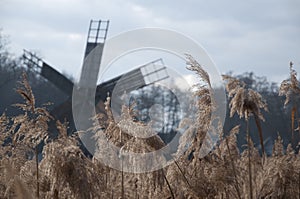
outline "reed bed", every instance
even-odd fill
[[[147,133],[147,126],[132,119],[132,108],[123,106],[121,121],[113,121],[109,97],[105,104],[106,114],[99,114],[94,118],[94,127],[86,131],[95,131],[94,138],[98,147],[92,160],[85,156],[80,148],[79,135],[86,132],[76,132],[71,136],[67,135],[68,122],[55,122],[60,136],[56,139],[49,139],[49,133],[48,122],[53,119],[45,107],[35,107],[35,99],[25,74],[16,91],[23,97],[24,102],[16,105],[22,110],[21,114],[14,117],[7,117],[4,112],[0,117],[0,198],[52,198],[56,199],[65,198],[83,199],[94,198],[127,198],[134,199],[159,198],[163,199],[174,198],[224,198],[228,199],[237,198],[300,198],[300,158],[298,144],[293,138],[286,149],[279,135],[275,142],[271,156],[265,155],[263,132],[260,127],[267,109],[267,104],[258,92],[246,88],[244,83],[230,76],[224,76],[229,99],[230,117],[237,113],[247,123],[252,116],[258,129],[241,129],[238,125],[229,132],[223,132],[222,126],[215,130],[222,139],[207,156],[201,157],[199,153],[201,147],[205,147],[204,138],[210,125],[210,118],[215,106],[214,101],[211,97],[211,88],[209,75],[192,56],[187,55],[187,69],[195,72],[202,81],[194,93],[198,114],[196,119],[184,118],[181,125],[187,126],[186,131],[180,139],[177,154],[188,142],[190,146],[181,156],[168,166],[153,172],[141,173],[129,173],[113,169],[99,161],[104,154],[105,147],[104,138],[125,151],[139,153],[146,153],[157,150],[165,146],[164,142],[156,135],[149,138],[139,138],[134,135]],[[279,94],[287,97],[284,106],[291,105],[292,134],[300,132],[297,108],[297,101],[300,91],[296,73],[291,62],[290,69],[291,78],[282,82]],[[247,146],[241,153],[237,145],[237,133],[246,132]],[[249,131],[257,131],[260,141],[262,152],[255,148],[250,135]],[[38,150],[43,142],[42,159],[38,159]]]

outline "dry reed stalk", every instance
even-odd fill
[[[263,136],[262,129],[259,117],[255,114],[254,113],[254,117],[256,125],[258,129],[260,142],[261,148],[262,146],[262,150],[263,160],[265,157],[265,150],[263,140]]]
[[[294,136],[295,126],[294,128],[295,121],[295,119],[298,124],[298,129],[300,134],[299,118],[295,118],[295,115],[298,115],[297,98],[298,96],[299,98],[300,90],[300,84],[298,80],[297,79],[297,73],[293,68],[293,64],[294,63],[290,62],[290,79],[284,80],[281,83],[279,91],[279,96],[283,96],[283,94],[286,98],[284,103],[284,107],[285,107],[291,102],[292,109],[291,110],[291,129],[292,139],[291,141],[294,147],[295,143],[296,145]]]
[[[300,199],[300,172],[298,172],[298,198]]]
[[[235,185],[234,185],[239,199],[241,199],[241,195],[238,181],[237,171],[235,165],[233,156],[230,149],[229,144],[228,138],[225,138],[225,140],[228,151],[230,158],[230,160],[234,176]],[[237,132],[239,128],[239,126],[236,127],[232,129],[230,134],[236,134],[236,130]]]
[[[169,190],[172,197],[172,199],[175,199],[175,196],[170,184],[165,174],[164,173],[163,169],[161,169],[161,172],[167,184]]]
[[[121,186],[122,184],[121,188],[122,186],[121,193],[122,199],[125,199],[124,184],[124,178],[123,163],[123,158],[121,161]]]
[[[249,183],[249,187],[250,199],[253,199],[253,189],[252,185],[253,187],[252,182],[252,172],[251,163],[252,165],[251,158],[251,147],[252,149],[250,142],[249,124],[249,120],[247,120],[247,135],[248,151],[248,167]]]
[[[178,163],[174,158],[173,160],[180,172],[188,186],[191,187],[190,183],[189,182],[189,181],[185,175],[183,171],[183,168],[182,170]]]
[[[215,110],[216,106],[213,96],[213,92],[211,83],[209,75],[197,61],[190,55],[186,54],[186,64],[187,64],[186,68],[191,71],[195,72],[198,77],[200,78],[200,82],[198,84],[194,85],[193,85],[196,91],[195,90],[193,94],[197,99],[196,105],[197,107],[197,120],[196,124],[198,124],[198,130],[202,131],[207,132],[211,126],[211,121],[212,111]]]
[[[291,142],[294,144],[295,141],[294,130],[295,132],[294,128],[295,130],[294,124],[295,126],[295,113],[297,112],[297,108],[295,104],[295,107],[294,105],[291,111],[291,124],[292,134],[292,138]]]
[[[234,116],[235,111],[239,116],[241,118],[245,117],[245,120],[248,121],[250,116],[253,115],[255,119],[258,130],[263,157],[265,156],[265,150],[263,140],[263,135],[260,123],[260,120],[264,121],[264,118],[261,112],[261,109],[267,111],[267,105],[265,101],[263,100],[261,95],[255,91],[251,89],[246,89],[245,87],[245,83],[238,80],[237,79],[227,75],[223,75],[223,79],[228,81],[227,82],[226,89],[230,98],[230,104],[229,102],[230,110],[230,117]]]
[[[26,102],[22,104],[14,104],[18,107],[24,111],[24,114],[17,117],[13,118],[13,124],[10,131],[14,132],[13,134],[13,145],[23,145],[28,147],[32,152],[33,150],[35,154],[36,168],[36,197],[39,198],[39,182],[38,153],[38,145],[42,142],[47,138],[48,130],[48,123],[52,118],[48,112],[45,107],[40,108],[35,106],[35,98],[32,91],[25,73],[22,73],[22,80],[20,84],[16,90]]]
[[[39,171],[38,156],[38,149],[36,145],[35,150],[35,154],[36,168],[36,189],[37,187],[36,195],[37,199],[39,199],[40,195],[39,190],[39,179],[40,181],[39,176]]]

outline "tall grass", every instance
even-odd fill
[[[195,105],[198,110],[198,117],[193,121],[189,118],[185,118],[180,125],[187,125],[186,131],[180,139],[178,154],[188,142],[191,146],[172,164],[160,170],[146,173],[129,173],[116,170],[105,165],[99,160],[104,154],[98,148],[93,159],[87,158],[80,149],[78,134],[83,132],[76,132],[71,137],[67,135],[68,122],[57,121],[56,125],[59,132],[58,139],[48,139],[48,122],[53,119],[45,108],[36,107],[34,96],[25,75],[17,91],[23,98],[24,102],[16,105],[23,111],[20,115],[14,117],[0,116],[0,198],[74,198],[78,199],[87,198],[162,198],[239,198],[300,198],[300,156],[290,144],[286,150],[280,137],[275,141],[272,156],[266,156],[263,141],[263,133],[260,127],[260,122],[264,120],[264,115],[267,105],[259,93],[245,87],[244,83],[232,77],[225,76],[230,103],[230,115],[238,114],[247,124],[252,116],[255,120],[262,150],[262,156],[254,146],[250,134],[254,129],[242,129],[238,126],[234,127],[207,156],[200,158],[199,153],[201,147],[205,147],[204,139],[210,124],[210,118],[215,105],[211,95],[211,88],[209,75],[193,57],[187,55],[187,68],[193,71],[202,79],[202,83],[195,91],[195,97],[198,101]],[[117,122],[113,119],[110,107],[110,98],[105,103],[106,115],[98,114],[94,119],[94,125],[92,129],[95,133],[95,139],[98,147],[106,148],[103,137],[123,150],[139,153],[147,153],[165,146],[164,142],[157,136],[146,139],[141,139],[132,135],[146,131],[143,124],[132,119],[132,111],[130,107],[123,107],[121,120]],[[288,103],[291,98],[291,92],[298,96],[299,85],[295,72],[291,67],[292,80],[286,80],[282,83],[280,95],[286,95]],[[240,152],[237,146],[237,134],[242,131],[247,131],[247,149]],[[44,141],[43,158],[39,163],[37,157],[37,146]],[[227,134],[222,128],[215,129],[219,135]],[[294,115],[291,120],[297,120]],[[191,137],[191,132],[196,137]],[[295,126],[291,126],[294,131]]]

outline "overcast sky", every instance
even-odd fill
[[[16,55],[20,55],[23,48],[35,51],[58,70],[72,74],[77,73],[80,69],[82,62],[88,27],[90,19],[110,19],[109,37],[130,29],[145,27],[158,27],[176,30],[194,39],[205,48],[222,73],[232,71],[236,74],[253,70],[258,75],[267,76],[270,80],[278,82],[287,77],[289,70],[289,61],[294,61],[296,70],[300,73],[300,0],[267,0],[237,1],[231,0],[225,1],[184,0],[162,1],[150,0],[146,1],[138,0],[0,0],[0,26],[3,30],[2,32],[10,37],[10,50]]]

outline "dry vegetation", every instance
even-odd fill
[[[211,112],[216,106],[210,96],[212,91],[208,74],[202,68],[191,56],[187,56],[187,68],[195,72],[204,82],[196,91],[198,114],[196,121],[182,120],[190,127],[185,131],[191,131],[196,134],[195,138],[182,135],[178,151],[182,149],[186,143],[191,143],[189,149],[178,159],[172,164],[165,168],[152,172],[137,174],[123,172],[107,167],[96,158],[102,156],[101,150],[97,151],[93,159],[87,158],[79,148],[77,132],[71,136],[67,136],[67,128],[68,124],[57,121],[57,127],[60,134],[58,138],[53,140],[48,138],[48,121],[53,119],[44,107],[40,108],[35,107],[35,100],[25,75],[17,91],[24,99],[24,103],[15,105],[22,109],[23,113],[9,119],[4,112],[0,118],[0,198],[76,198],[80,199],[93,198],[214,198],[300,198],[300,156],[291,144],[285,149],[279,136],[275,143],[272,156],[265,156],[264,151],[262,133],[260,123],[264,118],[262,109],[267,110],[267,105],[260,94],[250,89],[246,89],[243,82],[228,76],[224,76],[230,101],[230,116],[237,114],[248,123],[250,117],[254,117],[261,142],[262,156],[255,147],[248,133],[254,129],[247,129],[247,149],[240,153],[237,144],[236,136],[241,130],[238,125],[229,132],[223,132],[222,128],[217,129],[218,134],[224,135],[219,144],[205,158],[199,158],[200,148],[204,145],[203,140],[209,127]],[[157,135],[148,139],[141,139],[134,137],[127,132],[142,133],[147,130],[142,124],[132,121],[132,110],[127,107],[123,108],[122,120],[116,124],[112,117],[108,99],[106,103],[107,120],[103,121],[103,115],[97,115],[94,125],[95,137],[98,147],[105,147],[99,138],[104,135],[112,143],[124,150],[140,153],[146,153],[160,148],[165,145]],[[291,103],[293,107],[291,112],[292,128],[292,134],[299,132],[299,118],[297,117],[295,96],[300,94],[299,83],[291,64],[291,78],[282,82],[279,94],[286,95],[286,104]],[[42,161],[38,161],[37,152],[41,142],[44,144]]]

